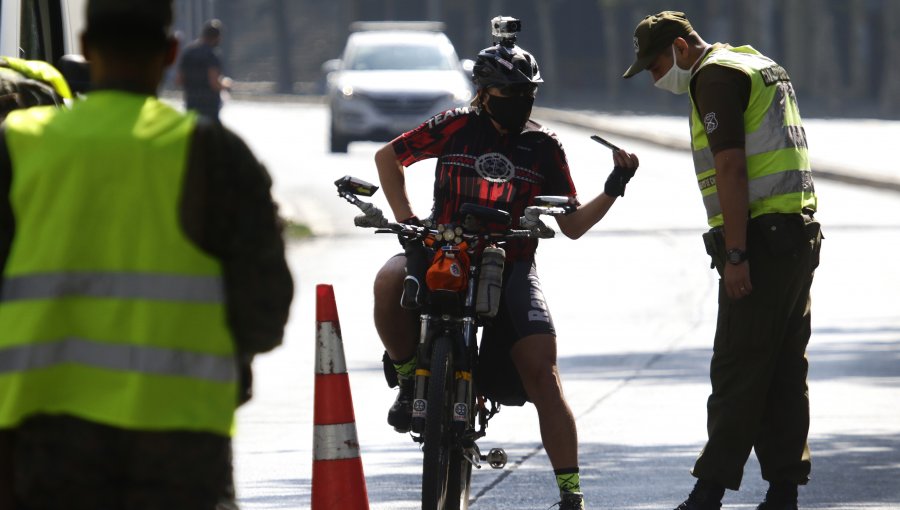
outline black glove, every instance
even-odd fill
[[[627,184],[634,175],[637,169],[628,169],[616,165],[606,180],[604,191],[608,196],[624,196],[625,188]]]
[[[417,216],[414,215],[404,220],[400,221],[400,223],[408,225],[417,226],[422,226],[422,223]]]
[[[417,216],[414,215],[410,217],[399,222],[399,223],[412,226],[423,227],[422,223]],[[401,246],[405,249],[407,245],[410,241],[409,239],[405,239],[402,237],[398,237]]]

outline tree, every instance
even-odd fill
[[[277,66],[276,83],[276,92],[285,94],[292,93],[294,80],[291,59],[291,34],[286,23],[289,17],[284,0],[272,0],[271,9],[274,26],[274,38],[273,45],[275,50]]]
[[[541,44],[540,54],[544,57],[539,62],[541,74],[545,81],[553,86],[548,87],[549,99],[554,102],[559,96],[559,90],[561,86],[557,69],[556,34],[553,13],[554,9],[562,0],[536,0],[535,6],[538,17],[538,22]]]
[[[893,0],[883,1],[884,9],[881,18],[883,22],[884,46],[883,71],[880,89],[880,104],[882,112],[886,114],[895,114],[900,112],[900,70],[895,64],[900,57],[900,18],[900,4]]]
[[[815,94],[829,110],[833,111],[839,108],[843,94],[841,83],[840,69],[833,64],[837,61],[837,49],[835,45],[835,22],[833,9],[819,8],[809,10],[808,15],[812,17],[809,24],[812,34],[812,40],[809,46],[812,51],[812,73],[808,76],[815,87]]]
[[[597,0],[600,19],[601,37],[601,45],[603,53],[602,62],[604,89],[608,99],[616,100],[620,93],[623,81],[621,77],[621,71],[627,67],[628,63],[622,62],[620,55],[622,54],[621,50],[624,46],[623,41],[631,41],[632,36],[629,30],[616,21],[618,10],[618,0]]]
[[[810,33],[802,28],[809,26],[808,16],[809,8],[806,0],[795,0],[784,3],[783,26],[784,55],[782,64],[792,77],[795,89],[802,100],[807,91],[812,92],[811,80],[806,78],[810,75],[807,71],[811,60],[808,51],[812,42],[808,40]]]
[[[866,5],[866,0],[851,0],[849,7],[850,18],[848,22],[848,29],[847,59],[849,66],[849,77],[848,95],[855,99],[861,99],[865,97],[869,74],[868,70],[871,60],[866,49],[866,37],[869,32],[867,25],[868,15]]]

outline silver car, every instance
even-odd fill
[[[418,22],[368,22],[353,24],[342,58],[326,62],[322,68],[327,74],[327,91],[331,114],[330,127],[330,148],[332,152],[347,152],[349,142],[357,140],[387,141],[417,126],[432,115],[468,104],[472,96],[472,85],[470,77],[471,61],[460,62],[452,44],[442,30],[442,24]]]

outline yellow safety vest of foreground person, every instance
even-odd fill
[[[10,199],[15,219],[15,232],[0,291],[0,429],[13,427],[32,414],[67,414],[98,423],[134,430],[189,430],[231,435],[237,400],[237,374],[233,339],[227,325],[220,263],[189,242],[179,222],[179,204],[195,116],[181,114],[155,98],[113,91],[97,91],[74,103],[70,111],[44,107],[12,112],[7,119],[6,138],[13,170]]]
[[[817,201],[814,190],[805,133],[799,113],[793,88],[785,69],[749,46],[716,48],[707,55],[698,69],[711,64],[721,65],[741,71],[750,78],[751,86],[749,102],[744,115],[745,145],[748,174],[750,217],[770,213],[799,213],[804,209],[815,210]],[[716,187],[716,172],[713,154],[709,146],[707,131],[716,127],[707,124],[715,122],[715,118],[701,119],[692,98],[691,132],[694,164],[710,227],[723,226],[723,218]]]

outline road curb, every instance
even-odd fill
[[[690,151],[689,139],[680,137],[674,137],[661,132],[647,132],[643,130],[627,127],[610,122],[589,113],[563,110],[541,107],[534,107],[533,112],[535,118],[569,125],[581,128],[594,130],[606,134],[652,144],[675,150]],[[828,180],[900,193],[900,179],[894,180],[875,177],[870,174],[854,173],[849,169],[842,168],[813,159],[814,178]]]

